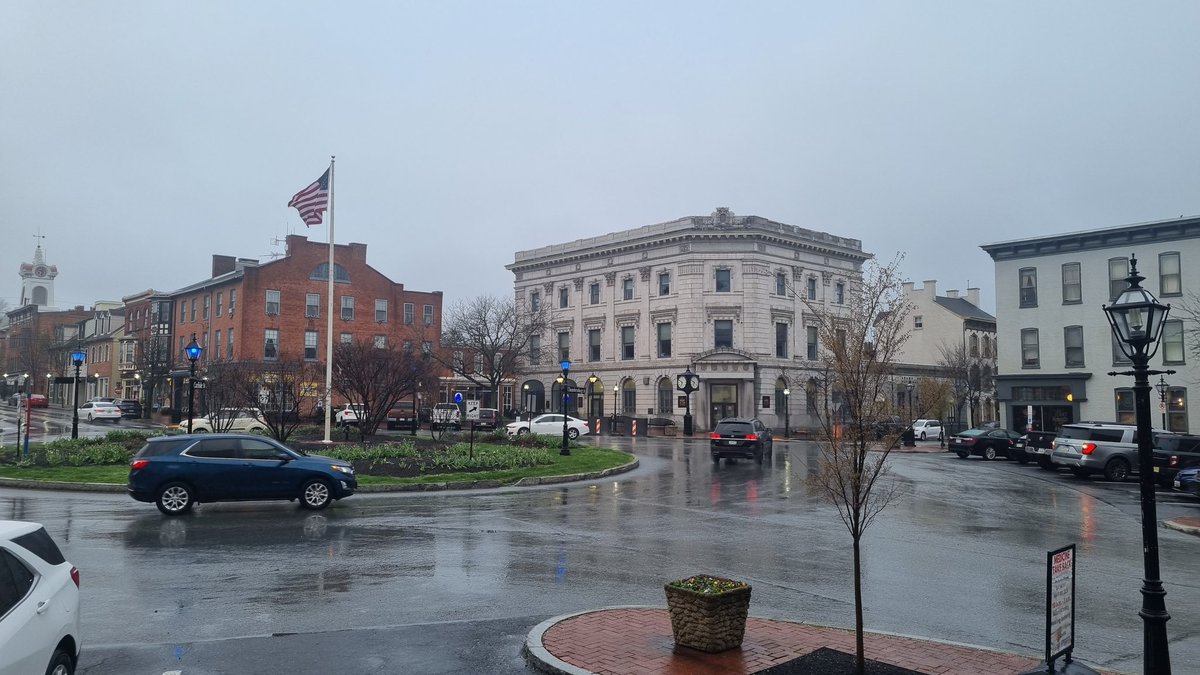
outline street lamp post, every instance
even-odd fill
[[[562,403],[561,410],[563,417],[563,428],[562,445],[560,455],[570,455],[570,451],[568,445],[568,425],[567,406],[569,394],[567,380],[571,363],[569,360],[563,360],[560,365],[562,370],[561,399]]]
[[[414,409],[413,413],[412,426],[410,430],[410,436],[415,436],[419,425],[420,425],[420,397],[421,395],[419,383],[413,394],[413,405]]]
[[[78,438],[78,391],[80,370],[85,360],[86,354],[82,349],[77,349],[71,353],[71,357],[74,368],[74,380],[71,400],[73,409],[72,436],[73,440]]]
[[[685,410],[683,432],[686,436],[691,436],[693,432],[693,419],[690,410],[690,395],[699,389],[699,376],[693,372],[689,364],[688,369],[683,373],[677,376],[676,383],[677,389],[684,392],[685,396]]]
[[[1164,431],[1168,430],[1167,423],[1167,405],[1169,386],[1165,381],[1164,376],[1160,374],[1160,380],[1156,387],[1160,396],[1160,410],[1162,417],[1162,428]]]
[[[188,433],[191,434],[192,430],[194,398],[194,390],[196,367],[196,362],[201,356],[203,349],[197,344],[195,332],[193,333],[190,341],[184,350],[187,358],[190,363],[189,386],[188,417]]]
[[[1103,307],[1121,350],[1133,365],[1133,371],[1109,372],[1109,376],[1133,374],[1139,463],[1142,468],[1139,481],[1142,522],[1144,577],[1141,589],[1142,605],[1139,614],[1143,618],[1144,636],[1143,672],[1147,674],[1169,675],[1171,671],[1166,626],[1170,617],[1165,608],[1165,591],[1160,580],[1156,506],[1153,474],[1149,469],[1153,463],[1153,443],[1149,393],[1151,389],[1148,377],[1153,374],[1170,374],[1175,371],[1151,371],[1147,365],[1157,350],[1159,338],[1170,306],[1159,303],[1151,293],[1139,284],[1145,278],[1137,273],[1135,256],[1131,255],[1128,286],[1112,304]]]
[[[915,385],[911,382],[906,383],[908,414],[909,420],[908,430],[906,434],[907,437],[904,444],[909,447],[915,447],[915,434],[913,428],[913,392]]]
[[[790,407],[789,403],[790,397],[790,388],[786,388],[783,390],[784,400],[785,429],[784,436],[787,439],[790,435]]]
[[[595,385],[599,378],[593,373],[587,379],[588,384],[587,409],[587,420],[590,426],[592,418],[595,414],[593,402],[593,397]]]

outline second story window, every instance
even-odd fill
[[[266,329],[264,332],[264,359],[269,360],[274,360],[278,358],[279,331],[276,329]]]
[[[310,294],[306,294],[306,299],[305,318],[319,318],[320,314],[319,310],[320,296],[319,294]]]
[[[1183,321],[1179,320],[1169,320],[1164,322],[1162,333],[1162,358],[1164,364],[1176,365],[1185,364],[1185,355]]]
[[[430,304],[423,305],[423,320],[425,326],[432,326],[434,321],[434,306]]]
[[[731,349],[733,346],[733,321],[727,319],[723,320],[714,320],[714,349]]]
[[[203,307],[202,316],[203,320],[208,321],[210,318],[210,310],[211,296],[207,295],[203,297]]]
[[[237,293],[236,289],[231,289],[229,293],[229,310],[231,317],[233,313],[236,305],[237,297]]]
[[[731,292],[731,270],[728,268],[719,268],[715,270],[715,292]]]
[[[1038,334],[1038,329],[1021,329],[1021,336],[1022,362],[1022,368],[1040,368],[1040,358]]]
[[[216,295],[216,302],[215,315],[218,317],[222,316],[223,312],[223,292],[218,292]]]
[[[806,326],[806,356],[808,360],[813,361],[817,360],[818,356],[818,330],[816,326]]]
[[[817,282],[816,277],[811,276],[807,278],[806,287],[806,291],[807,299],[814,302],[817,298]]]
[[[601,329],[591,329],[588,331],[589,349],[589,361],[599,361],[601,357]]]
[[[788,324],[780,322],[775,324],[775,345],[776,357],[781,358],[788,358]]]
[[[835,304],[845,304],[845,286],[844,282],[838,282],[835,284],[834,295],[834,300]]]
[[[414,307],[413,303],[404,303],[403,308],[404,316],[403,320],[405,325],[412,325],[414,321]]]
[[[671,290],[671,276],[669,272],[660,272],[658,276],[658,295],[663,296],[669,295]]]
[[[1019,270],[1019,306],[1023,308],[1030,307],[1037,307],[1038,303],[1037,290],[1037,283],[1036,268],[1023,268]]]
[[[782,272],[777,272],[775,275],[775,294],[781,296],[786,295],[786,275]]]
[[[267,290],[265,300],[265,311],[267,315],[276,316],[280,314],[280,301],[281,295],[279,290]]]
[[[1065,367],[1080,367],[1084,366],[1084,355],[1083,332],[1082,326],[1066,326],[1064,332]]]
[[[561,332],[557,334],[559,361],[565,361],[570,360],[570,333],[566,332]]]
[[[318,331],[305,331],[304,338],[304,359],[307,361],[316,361],[318,352]]]
[[[923,315],[914,315],[913,319],[914,321],[914,329],[923,329]]]
[[[195,297],[190,300],[190,320],[194,323],[197,319],[197,302]]]
[[[598,282],[594,282],[589,285],[589,303],[593,305],[600,303],[600,285]]]
[[[621,329],[622,355],[622,360],[629,360],[635,358],[635,328],[632,326],[623,326]]]
[[[1109,281],[1109,301],[1113,301],[1129,286],[1126,280],[1129,275],[1129,267],[1127,258],[1113,258],[1108,261]]]
[[[1182,294],[1180,253],[1176,252],[1159,254],[1159,287],[1161,296],[1177,296]]]
[[[1081,264],[1077,263],[1066,263],[1062,265],[1062,300],[1063,304],[1076,304],[1081,303],[1082,299],[1081,276]]]
[[[634,297],[634,282],[632,277],[626,277],[622,282],[622,300],[632,300]]]
[[[559,308],[567,308],[569,305],[569,292],[568,287],[564,286],[559,289]]]
[[[355,304],[353,296],[341,296],[341,319],[347,321],[353,320],[354,316]]]
[[[533,291],[530,296],[530,309],[535,312],[540,310],[541,306],[541,300],[539,291]]]
[[[670,357],[672,354],[672,323],[659,323],[657,327],[658,353],[658,357]]]
[[[386,323],[388,319],[388,301],[385,299],[375,299],[375,321],[378,323]]]

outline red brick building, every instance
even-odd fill
[[[161,293],[151,290],[126,298],[127,338],[144,349],[151,337],[170,346],[162,351],[171,362],[171,401],[157,400],[150,404],[164,403],[178,409],[181,377],[186,376],[189,364],[182,351],[194,335],[204,351],[197,367],[220,361],[268,361],[298,358],[324,364],[328,323],[328,243],[310,242],[304,235],[288,235],[284,257],[266,262],[214,254],[211,277],[176,291]],[[395,348],[437,349],[441,338],[442,292],[409,291],[367,264],[366,244],[334,245],[334,343],[366,339]],[[145,353],[138,355],[139,364],[147,361]]]

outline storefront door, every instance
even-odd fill
[[[713,426],[722,419],[729,417],[738,417],[737,386],[732,384],[711,384],[709,389],[710,397],[710,419]]]

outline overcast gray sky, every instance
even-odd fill
[[[293,230],[325,242],[325,227],[306,228],[286,201],[318,176],[336,154],[337,241],[367,243],[369,263],[412,290],[443,290],[448,301],[512,291],[512,252],[730,207],[733,211],[856,238],[883,260],[905,251],[904,273],[912,280],[937,279],[941,289],[981,286],[986,310],[994,308],[993,267],[979,243],[1197,214],[1200,209],[1200,7],[1196,2],[665,2],[175,2],[6,0],[0,14],[0,298],[17,303],[20,262],[31,259],[40,229],[49,261],[58,266],[56,305],[89,304],[150,288],[171,290],[208,277],[211,253],[261,258],[283,249],[271,241]]]

